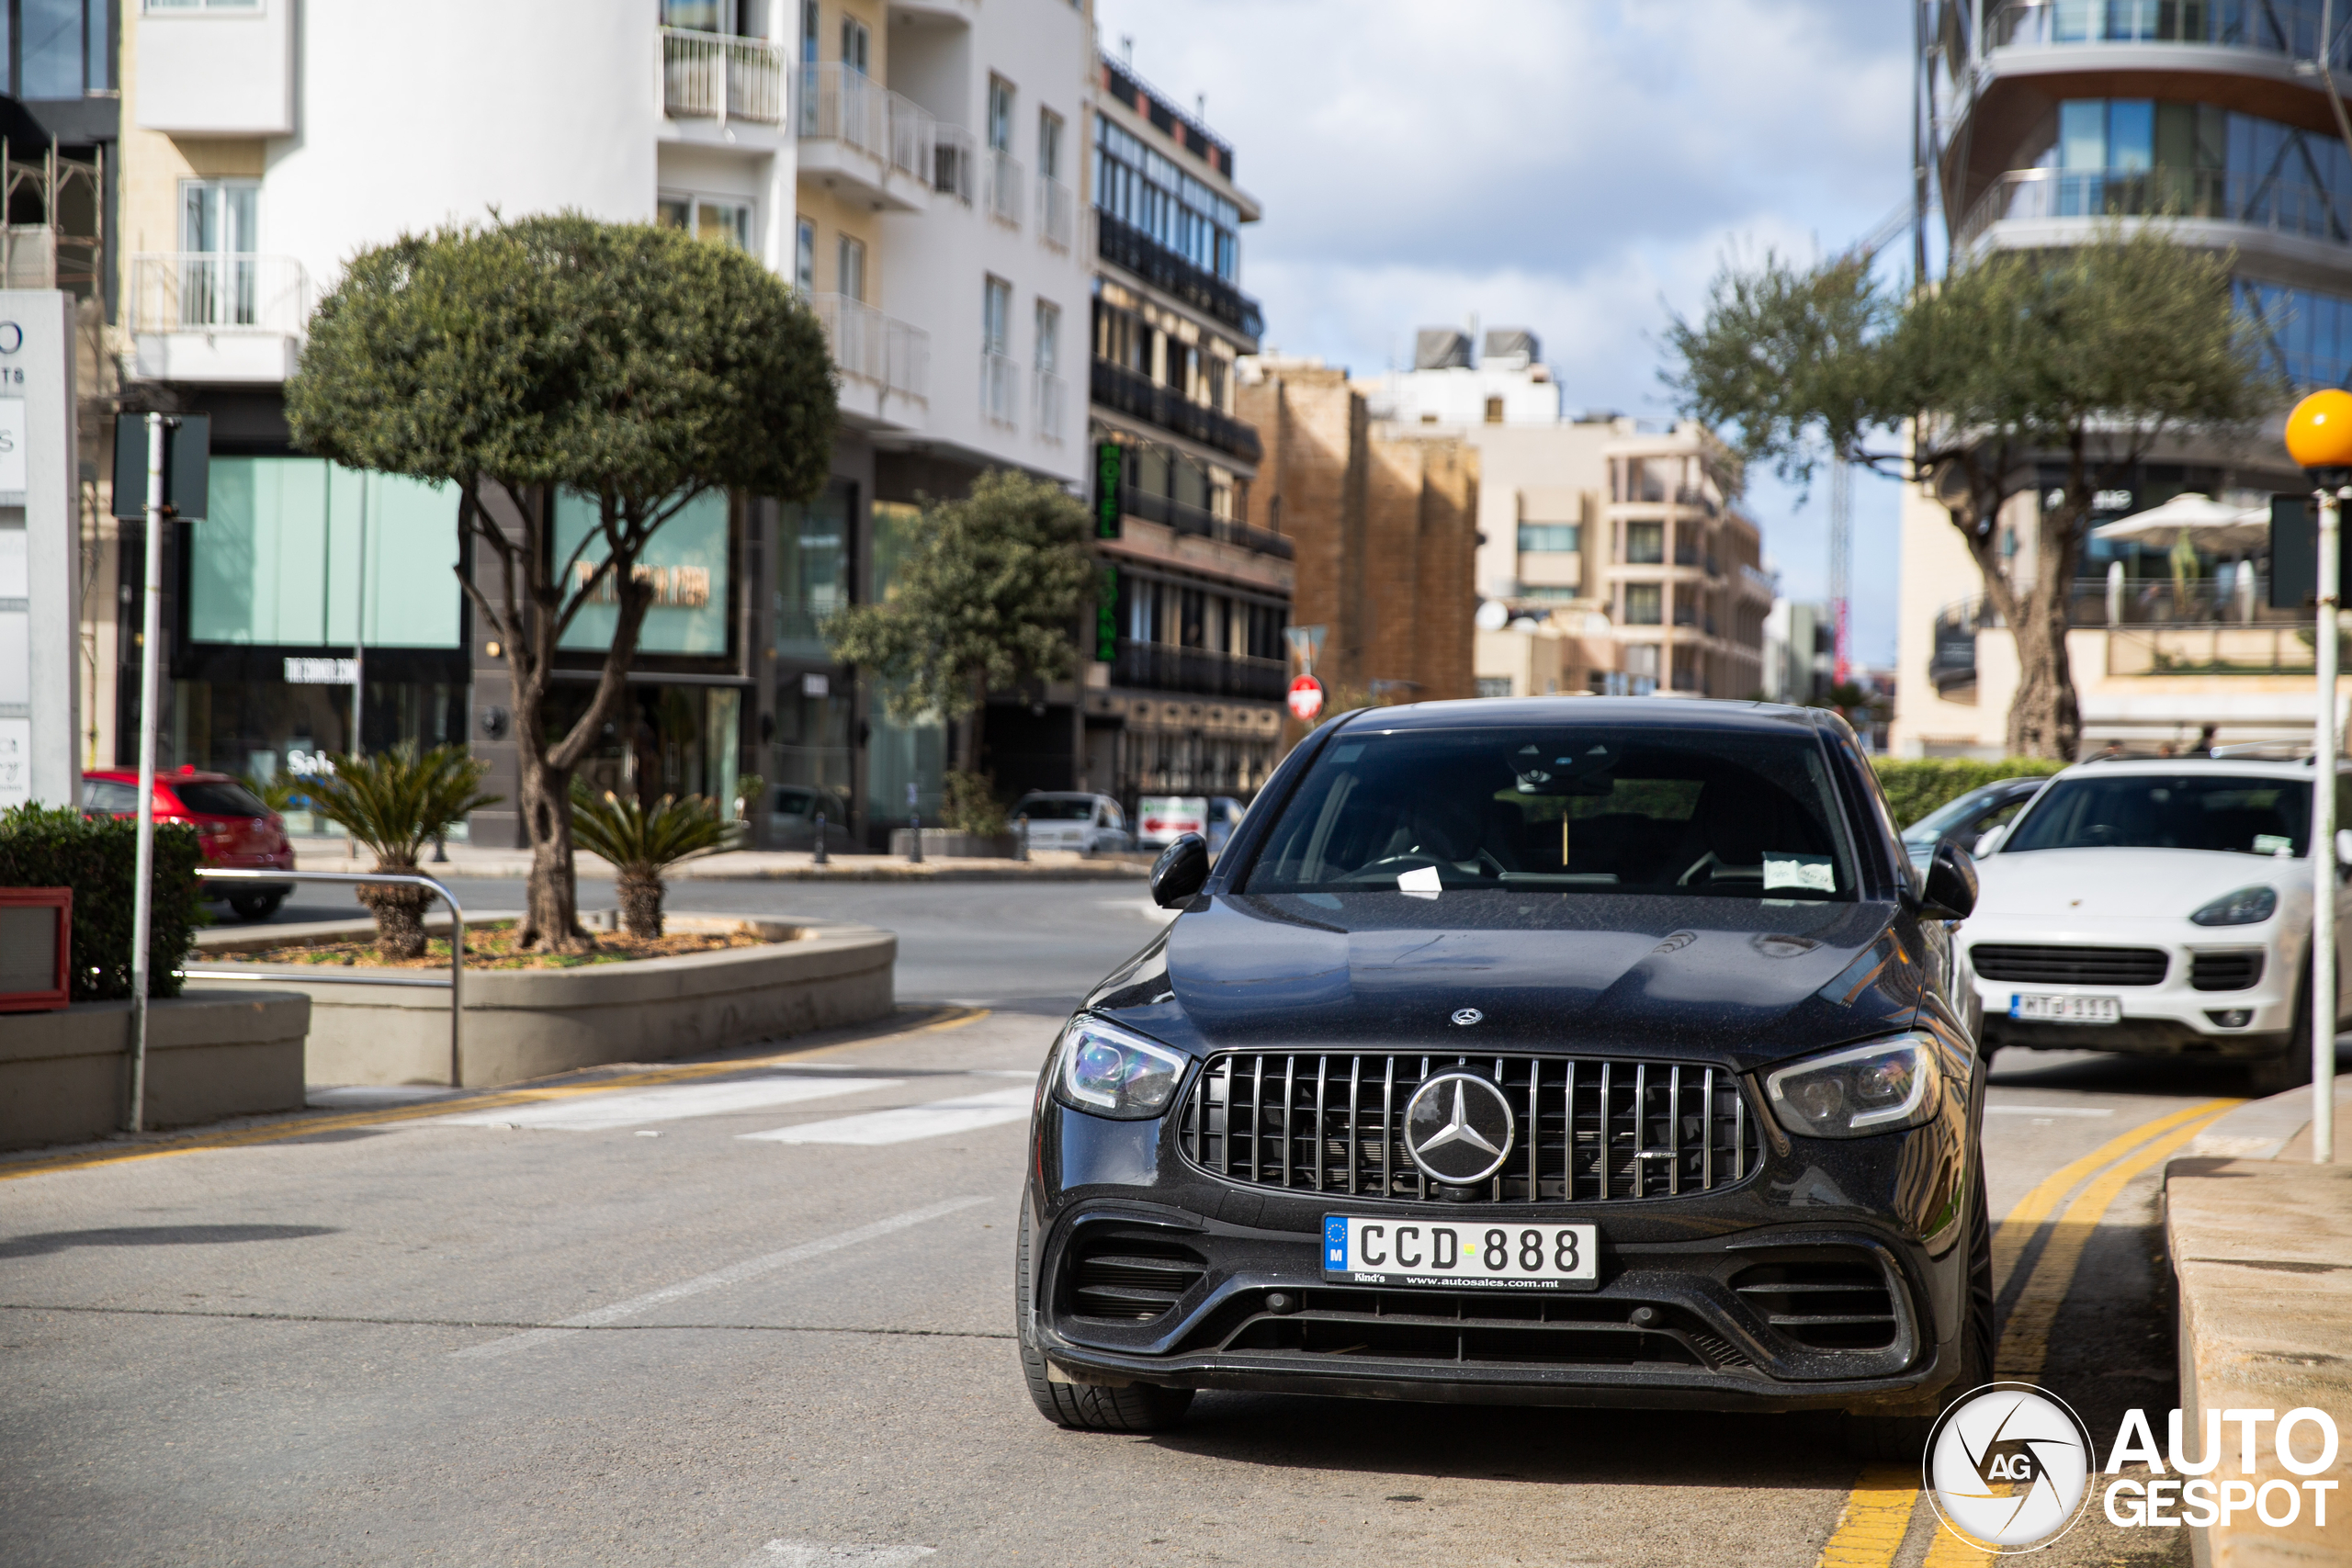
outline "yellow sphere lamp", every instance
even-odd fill
[[[2332,489],[2352,480],[2352,391],[2331,388],[2312,393],[2299,402],[2287,419],[2284,440],[2290,457],[2311,476],[2315,484]]]

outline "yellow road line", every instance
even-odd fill
[[[2107,1169],[2066,1209],[2005,1325],[1996,1356],[1996,1376],[2006,1381],[2038,1382],[2047,1355],[2048,1335],[2072,1285],[2085,1247],[2108,1211],[2132,1179],[2189,1142],[2210,1122],[2239,1102],[2219,1101],[2201,1118],[2179,1126]]]
[[[1885,1568],[1901,1547],[1918,1491],[1921,1472],[1916,1465],[1875,1464],[1866,1468],[1852,1490],[1838,1525],[1819,1557],[1817,1568]]]
[[[622,1074],[582,1083],[520,1089],[331,1116],[288,1119],[218,1132],[191,1134],[130,1149],[108,1147],[21,1161],[0,1162],[0,1181],[69,1169],[91,1168],[198,1152],[242,1147],[322,1133],[584,1096],[617,1089],[661,1085],[831,1056],[894,1038],[957,1029],[991,1016],[989,1008],[964,1008],[920,1023],[812,1049]]]
[[[1939,1518],[1937,1528],[1922,1563],[1922,1568],[1976,1568],[1996,1552],[1993,1547],[1979,1544],[1962,1535],[1947,1521]]]
[[[2078,1183],[2129,1151],[2188,1122],[2199,1120],[2243,1103],[2236,1100],[2214,1100],[2196,1104],[2154,1119],[2132,1129],[2056,1171],[2033,1187],[2000,1222],[1993,1242],[1994,1287],[1996,1295],[2005,1291],[2023,1250],[2060,1202]]]

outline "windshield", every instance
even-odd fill
[[[1994,785],[1967,793],[1929,813],[1902,832],[1906,843],[1931,842],[1954,830],[1973,826],[1980,832],[2010,820],[2032,794],[2023,789],[2008,791],[2007,786]],[[1996,802],[2002,802],[2007,794],[2006,803],[1996,808]]]
[[[1454,888],[1852,900],[1858,885],[1821,751],[1812,734],[1665,733],[1591,726],[1348,734],[1323,750],[1283,811],[1240,889],[1252,895],[1383,889],[1426,894]]]
[[[1034,797],[1022,801],[1016,814],[1035,821],[1089,821],[1093,815],[1095,803],[1091,797]]]
[[[269,813],[267,806],[240,784],[227,782],[174,782],[171,787],[187,811],[198,816],[262,817]]]
[[[2004,853],[2076,848],[2162,848],[2299,857],[2306,853],[2311,787],[2302,781],[2211,774],[2119,774],[2067,779],[2051,785],[2001,848]]]

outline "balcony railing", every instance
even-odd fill
[[[828,340],[836,367],[844,377],[911,400],[927,400],[928,334],[865,303],[839,294],[813,294],[808,301]]]
[[[2305,183],[2212,171],[2156,170],[2017,170],[2004,174],[1973,207],[1956,234],[1957,249],[1967,250],[1998,222],[2073,218],[2157,217],[2226,222],[2340,244],[2352,243],[2352,217],[2345,203],[2324,188]]]
[[[987,174],[987,204],[989,216],[1016,229],[1022,223],[1025,184],[1025,172],[1023,165],[1008,152],[1000,149],[990,149],[986,155]]]
[[[1041,176],[1037,183],[1037,225],[1040,238],[1045,243],[1066,252],[1072,247],[1075,224],[1076,202],[1075,194],[1069,186],[1056,179]]]
[[[1252,426],[1197,403],[1135,371],[1098,357],[1092,362],[1091,396],[1094,402],[1148,422],[1255,464],[1263,453],[1259,434]]]
[[[1114,686],[1208,696],[1274,701],[1282,697],[1286,682],[1287,669],[1283,660],[1238,657],[1208,649],[1120,639],[1110,679]]]
[[[1988,17],[1986,39],[1988,49],[2066,47],[2109,43],[2176,43],[2245,50],[2303,61],[2316,58],[2323,8],[2320,0],[2007,0]],[[2338,6],[2330,56],[2337,71],[2352,69],[2352,13]]]
[[[1018,403],[1019,368],[1010,355],[985,349],[981,356],[980,376],[980,404],[983,416],[990,424],[1008,429],[1018,428]]]
[[[803,65],[797,135],[805,141],[836,141],[929,187],[936,182],[936,122],[927,110],[851,68],[834,62]]]
[[[938,193],[955,197],[968,208],[975,201],[977,145],[971,132],[961,127],[940,122],[935,126],[932,188]]]
[[[1203,507],[1123,485],[1120,490],[1121,508],[1125,514],[1168,526],[1177,533],[1216,539],[1284,559],[1295,558],[1295,545],[1291,538],[1218,515]]]
[[[723,125],[729,118],[773,125],[785,119],[786,81],[782,47],[768,40],[662,27],[664,108],[672,118],[716,118]]]
[[[131,330],[139,334],[243,333],[298,336],[305,331],[311,309],[311,284],[302,263],[288,255],[182,254],[133,256]]]
[[[1142,231],[1097,208],[1094,213],[1099,257],[1189,303],[1253,340],[1262,336],[1263,323],[1260,305],[1235,287],[1161,244]]]
[[[1064,439],[1064,409],[1068,386],[1061,377],[1040,369],[1034,376],[1034,429],[1041,439],[1058,446]]]

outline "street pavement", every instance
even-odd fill
[[[835,887],[699,886],[675,906],[870,919],[902,931],[901,1014],[886,1025],[653,1070],[616,1069],[526,1091],[328,1112],[284,1135],[146,1157],[0,1162],[0,1564],[570,1564],[984,1563],[1913,1564],[1958,1561],[1928,1509],[1841,1454],[1824,1418],[1478,1408],[1204,1393],[1184,1427],[1153,1438],[1068,1433],[1037,1417],[1022,1385],[1011,1337],[1011,1276],[1027,1102],[1060,1010],[1153,930],[1142,896],[1088,885]],[[2124,1407],[2173,1405],[2173,1348],[2154,1211],[2155,1125],[2244,1091],[2224,1068],[2007,1053],[1997,1062],[1985,1145],[1994,1211],[2052,1216],[2004,1234],[2005,1361],[2028,1355],[2106,1444]],[[2046,1554],[2053,1564],[2187,1562],[2180,1531],[2114,1529],[2095,1515]]]

